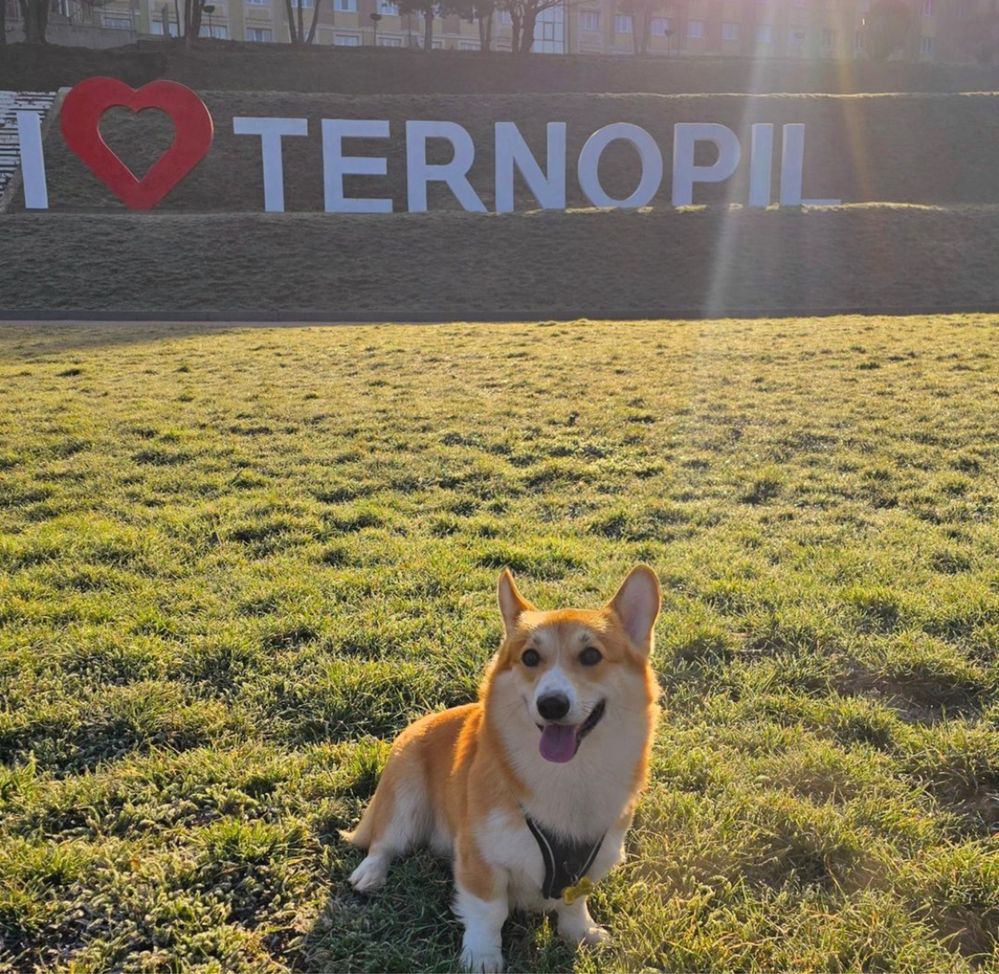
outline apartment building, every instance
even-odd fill
[[[536,26],[534,52],[542,54],[596,54],[631,55],[643,49],[648,55],[685,57],[702,55],[779,58],[846,59],[865,57],[863,28],[872,0],[663,0],[648,23],[648,38],[638,37],[633,19],[621,10],[617,0],[568,0],[543,12]],[[301,0],[306,24],[310,22],[315,2],[320,4],[316,44],[334,46],[422,47],[424,34],[423,17],[402,14],[392,0]],[[968,24],[997,7],[997,0],[903,0],[912,12],[911,27],[902,55],[908,60],[955,61],[968,60]],[[177,35],[179,0],[116,0],[95,4],[87,0],[53,0],[54,22],[73,21],[77,9],[80,20],[107,31],[122,30],[123,44],[135,37]],[[202,26],[202,35],[251,42],[288,42],[290,38],[285,0],[209,0]],[[453,15],[434,20],[434,48],[473,51],[481,48],[480,25]],[[492,22],[492,48],[507,51],[511,46],[510,15],[497,11]],[[8,0],[8,16],[16,32],[16,4]]]

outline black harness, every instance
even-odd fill
[[[550,899],[561,899],[566,888],[575,886],[586,874],[598,854],[605,836],[601,836],[595,843],[564,838],[545,829],[525,813],[526,824],[537,842],[543,858],[545,869],[542,891],[544,897]]]

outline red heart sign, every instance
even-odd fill
[[[62,134],[67,145],[114,194],[131,210],[148,210],[156,206],[206,155],[212,143],[214,131],[213,120],[205,104],[194,91],[176,82],[157,80],[136,90],[113,78],[97,77],[80,82],[65,97],[60,114]],[[100,122],[106,111],[117,107],[128,108],[135,112],[156,108],[166,113],[174,122],[175,138],[170,147],[140,181],[106,143],[100,133]]]

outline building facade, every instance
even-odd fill
[[[864,57],[864,22],[870,11],[871,0],[663,0],[644,28],[620,9],[618,0],[568,0],[543,12],[536,26],[533,52],[544,54],[592,54],[669,56],[727,56],[775,58],[848,59]],[[421,15],[403,15],[391,0],[291,0],[294,6],[301,2],[306,25],[310,24],[314,3],[321,3],[315,43],[332,46],[422,47],[425,27]],[[99,31],[105,47],[109,33],[120,31],[121,41],[178,34],[178,14],[183,5],[174,0],[111,0],[95,3],[78,0],[53,0],[52,26],[56,33],[70,26]],[[902,55],[906,60],[957,61],[970,59],[969,25],[996,8],[996,0],[902,0],[910,9],[911,25]],[[215,0],[206,7],[202,35],[258,43],[287,43],[290,38],[285,0]],[[482,48],[481,24],[454,16],[435,19],[433,46],[439,49],[475,51]],[[510,16],[499,10],[493,16],[491,48],[509,51],[512,35]],[[19,15],[15,1],[7,0],[9,29],[16,36]]]

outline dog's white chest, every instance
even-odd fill
[[[509,877],[509,895],[512,902],[521,908],[538,907],[543,901],[541,890],[545,873],[543,860],[539,847],[522,817],[515,818],[504,812],[494,810],[476,832],[481,855],[493,866],[506,871]]]

